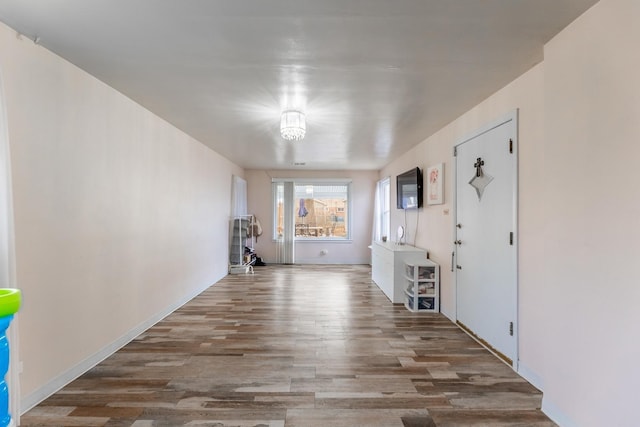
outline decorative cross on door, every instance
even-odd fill
[[[482,173],[482,167],[485,163],[483,159],[482,161],[482,158],[478,157],[476,162],[474,165],[474,166],[476,169],[476,177],[481,177]]]
[[[482,170],[482,165],[483,167],[485,163],[480,156],[478,157],[474,166],[476,170],[475,175],[468,183],[476,190],[479,202],[482,198],[482,196],[485,189],[493,179],[493,177]]]

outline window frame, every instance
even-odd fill
[[[381,241],[385,235],[389,239],[391,216],[391,177],[386,177],[376,182],[374,202],[374,222],[372,236],[372,241]]]
[[[382,180],[382,196],[384,200],[382,204],[381,221],[381,236],[387,236],[387,240],[390,234],[391,204],[391,179],[388,177]]]
[[[328,236],[318,236],[320,237],[307,236],[294,236],[295,243],[331,242],[335,243],[352,242],[352,197],[352,179],[330,178],[272,178],[272,215],[273,219],[272,236],[272,241],[276,241],[280,238],[277,234],[278,224],[278,211],[277,213],[278,194],[277,189],[279,184],[283,182],[293,182],[294,188],[300,186],[329,186],[333,185],[340,186],[346,186],[346,195],[347,199],[346,206],[347,212],[345,218],[348,225],[346,229],[346,237]]]

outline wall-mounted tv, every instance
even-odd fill
[[[422,207],[423,203],[423,181],[422,174],[419,168],[417,167],[397,176],[396,180],[397,188],[397,209],[414,209]]]

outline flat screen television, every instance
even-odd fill
[[[419,168],[417,167],[397,176],[396,180],[397,188],[397,209],[414,209],[422,207],[423,203],[423,181],[422,174]]]

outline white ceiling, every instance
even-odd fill
[[[48,49],[69,60],[246,169],[292,169],[294,163],[306,163],[305,169],[378,169],[411,148],[542,60],[545,43],[598,0],[0,0],[0,20]],[[290,108],[300,109],[307,114],[307,137],[301,142],[285,142],[279,135],[280,111]]]

